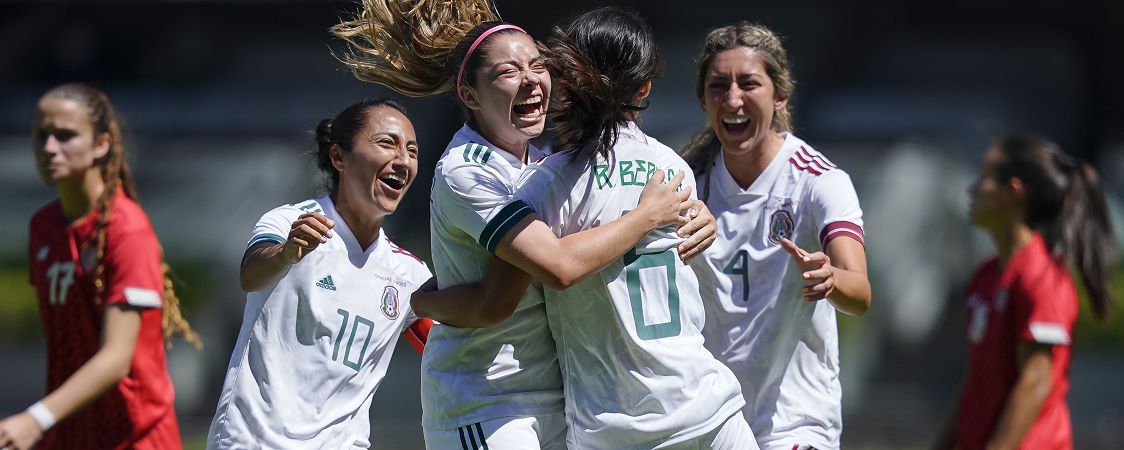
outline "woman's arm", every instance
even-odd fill
[[[525,218],[508,232],[497,246],[496,253],[480,283],[452,287],[436,292],[416,293],[411,298],[411,305],[417,314],[453,326],[478,328],[492,326],[506,320],[514,311],[533,278],[554,289],[566,289],[587,276],[600,270],[630,250],[654,229],[676,222],[687,228],[694,228],[698,237],[683,247],[696,255],[712,243],[714,231],[713,218],[708,211],[689,221],[680,214],[684,210],[698,207],[697,203],[688,199],[690,190],[676,191],[684,176],[682,172],[667,183],[663,183],[663,171],[658,171],[647,183],[636,208],[615,221],[559,239],[550,228],[533,214]]]
[[[335,223],[320,213],[310,212],[301,215],[292,225],[285,243],[265,242],[253,246],[246,250],[240,268],[240,285],[243,291],[250,292],[266,289],[275,284],[286,274],[290,267],[331,237]]]
[[[1052,388],[1051,371],[1053,360],[1052,345],[1020,340],[1016,346],[1016,359],[1019,370],[1018,379],[1010,394],[999,419],[998,424],[986,448],[992,450],[1017,449],[1039,413]]]
[[[802,273],[805,284],[802,291],[806,301],[818,301],[826,298],[837,310],[852,315],[862,315],[868,310],[871,302],[871,290],[867,274],[867,265],[864,245],[853,239],[840,238],[829,241],[825,252],[809,253],[787,239],[782,239],[782,244],[794,259]]]
[[[500,258],[493,257],[486,270],[484,278],[478,283],[449,287],[443,290],[423,292],[415,292],[411,297],[411,306],[417,316],[430,318],[443,324],[466,328],[485,328],[501,323],[511,316],[532,280],[530,275]]]
[[[129,373],[138,334],[141,324],[141,310],[124,304],[113,304],[106,307],[103,342],[99,351],[60,386],[44,398],[41,403],[56,421],[64,420],[94,401]],[[0,446],[15,449],[29,448],[40,439],[44,430],[28,411],[9,417],[0,423]]]
[[[690,188],[677,192],[685,174],[681,172],[665,184],[663,171],[656,171],[644,188],[637,207],[612,222],[587,230],[558,238],[550,228],[533,214],[525,218],[503,237],[496,248],[496,255],[522,270],[552,289],[563,290],[575,284],[587,276],[600,270],[626,253],[652,231],[663,226],[679,223],[681,212],[690,208],[693,203],[689,200]]]

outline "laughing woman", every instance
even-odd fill
[[[551,78],[535,40],[520,27],[500,20],[487,0],[459,0],[454,2],[367,0],[357,17],[333,27],[333,32],[350,43],[351,52],[343,59],[358,78],[383,84],[408,95],[434,95],[452,90],[466,117],[464,126],[455,133],[436,166],[431,198],[430,236],[438,287],[473,284],[483,280],[490,264],[516,266],[522,271],[501,285],[519,290],[514,296],[486,293],[430,303],[424,313],[443,323],[434,327],[423,355],[423,430],[428,448],[562,448],[565,444],[562,380],[540,289],[525,289],[531,276],[556,289],[571,286],[621,257],[653,229],[680,222],[680,212],[696,205],[670,184],[651,183],[632,212],[592,230],[559,239],[524,203],[515,198],[515,183],[529,163],[543,156],[530,141],[542,133],[550,98]],[[682,245],[689,253],[696,243],[708,236],[698,232]]]
[[[715,214],[722,232],[711,250],[696,262],[707,310],[706,346],[738,375],[746,401],[744,412],[762,449],[839,449],[842,424],[836,311],[860,316],[870,307],[871,293],[867,278],[861,208],[848,174],[790,131],[788,102],[794,87],[786,55],[778,37],[771,30],[743,22],[713,30],[707,37],[697,66],[696,93],[709,123],[686,148],[683,156],[695,171],[700,196]]]
[[[408,296],[432,276],[424,263],[392,242],[383,229],[384,220],[395,211],[417,175],[418,146],[413,126],[398,103],[386,99],[360,102],[321,122],[316,132],[319,167],[330,177],[330,195],[272,209],[255,225],[241,264],[240,281],[248,296],[243,321],[208,437],[208,448],[370,448],[370,408],[375,390],[385,375],[399,335],[406,331],[408,336],[422,324],[409,308]]]

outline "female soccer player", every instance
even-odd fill
[[[323,120],[317,128],[318,165],[330,178],[330,195],[272,209],[254,226],[241,267],[240,282],[247,295],[245,315],[208,438],[208,448],[369,448],[369,411],[374,393],[385,374],[399,335],[418,320],[409,307],[408,297],[432,276],[424,263],[389,240],[381,225],[393,213],[416,177],[418,149],[415,131],[402,106],[390,99],[354,103],[333,118]]]
[[[986,154],[979,177],[970,190],[970,221],[990,236],[998,255],[982,264],[969,284],[967,299],[970,310],[967,334],[969,345],[969,369],[955,412],[938,438],[936,449],[1073,449],[1071,424],[1066,400],[1073,330],[1078,313],[1078,296],[1069,269],[1076,269],[1085,285],[1095,318],[1103,320],[1113,302],[1108,277],[1115,244],[1105,202],[1096,171],[1088,164],[1065,155],[1055,144],[1038,138],[1015,136],[999,140]]]
[[[545,290],[547,316],[557,343],[565,393],[570,448],[610,449],[629,448],[677,448],[756,449],[753,436],[740,410],[744,404],[736,377],[703,347],[704,311],[695,274],[674,251],[681,239],[664,227],[646,236],[643,242],[593,276],[565,291]],[[689,174],[691,170],[675,152],[642,132],[635,122],[662,67],[651,28],[637,13],[613,8],[599,8],[578,16],[564,29],[556,29],[547,45],[559,103],[554,119],[562,150],[528,171],[518,193],[562,237],[623,216],[635,204],[644,182],[658,172]],[[687,176],[687,192],[694,178]]]
[[[694,448],[756,448],[749,428],[739,410],[743,404],[735,376],[702,347],[702,307],[694,274],[671,250],[679,240],[663,229],[646,237],[643,243],[590,278],[563,292],[548,288],[545,293],[550,328],[558,344],[566,396],[566,413],[569,426],[569,448],[660,448],[685,445]],[[585,13],[547,42],[551,52],[549,65],[561,87],[555,97],[563,102],[555,119],[564,151],[528,168],[516,191],[520,204],[529,204],[560,236],[585,230],[625,214],[649,177],[657,177],[665,171],[687,173],[687,164],[671,150],[642,133],[634,123],[661,67],[648,24],[634,14],[609,7]],[[490,266],[480,288],[490,292],[521,278],[510,273],[512,266]]]
[[[849,175],[788,130],[791,116],[786,105],[794,87],[785,51],[778,37],[768,29],[743,22],[709,32],[697,62],[696,94],[709,122],[682,153],[696,174],[700,195],[717,217],[721,234],[709,252],[695,262],[707,308],[706,345],[738,375],[746,401],[745,414],[762,449],[799,448],[838,449],[842,423],[836,310],[861,316],[868,308],[871,300],[863,242],[862,213]]]
[[[39,449],[181,448],[177,418],[173,408],[174,390],[166,369],[165,342],[177,331],[198,346],[200,341],[180,313],[178,302],[167,276],[160,245],[145,212],[138,205],[116,114],[104,92],[82,84],[65,84],[51,89],[40,99],[33,120],[32,143],[40,178],[58,191],[59,198],[36,212],[30,225],[30,281],[36,288],[48,348],[47,396],[24,412],[0,421],[0,448],[29,449],[42,437]]]
[[[439,287],[481,282],[494,254],[514,266],[557,289],[571,285],[620,257],[653,229],[680,221],[679,212],[697,204],[685,203],[687,193],[673,191],[681,176],[670,185],[651,182],[642,201],[632,204],[633,212],[590,232],[560,239],[514,196],[515,182],[528,162],[538,160],[542,155],[529,141],[543,131],[550,94],[550,77],[533,39],[517,26],[498,21],[489,1],[467,0],[441,4],[422,2],[405,7],[400,1],[368,0],[357,18],[337,25],[332,32],[350,42],[351,52],[344,60],[360,79],[377,82],[409,95],[431,95],[454,89],[467,121],[455,135],[437,165],[431,201],[431,240]],[[514,289],[515,295],[505,296],[493,291],[474,296],[446,296],[425,313],[446,323],[470,328],[435,325],[423,356],[423,430],[429,448],[557,448],[564,445],[563,393],[555,346],[548,329],[541,291],[524,291],[531,278],[519,271],[498,290]],[[696,233],[684,247],[685,252],[701,251],[698,242],[707,243],[707,233]],[[495,298],[517,298],[499,305]]]

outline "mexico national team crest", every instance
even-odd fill
[[[93,245],[83,248],[80,253],[79,262],[83,270],[87,273],[92,273],[95,271],[97,263],[97,250]]]
[[[785,199],[775,212],[773,212],[770,218],[769,229],[769,240],[774,243],[780,244],[782,238],[792,239],[794,232],[794,217],[793,213],[794,207],[791,199]]]
[[[380,309],[387,318],[392,320],[397,319],[399,315],[398,290],[392,286],[386,286],[382,295],[381,300]]]

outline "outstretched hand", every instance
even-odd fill
[[[830,257],[821,251],[810,253],[802,249],[789,239],[781,238],[781,245],[793,258],[802,274],[802,278],[805,282],[802,291],[804,300],[810,302],[823,300],[833,292],[835,287],[834,270]]]

